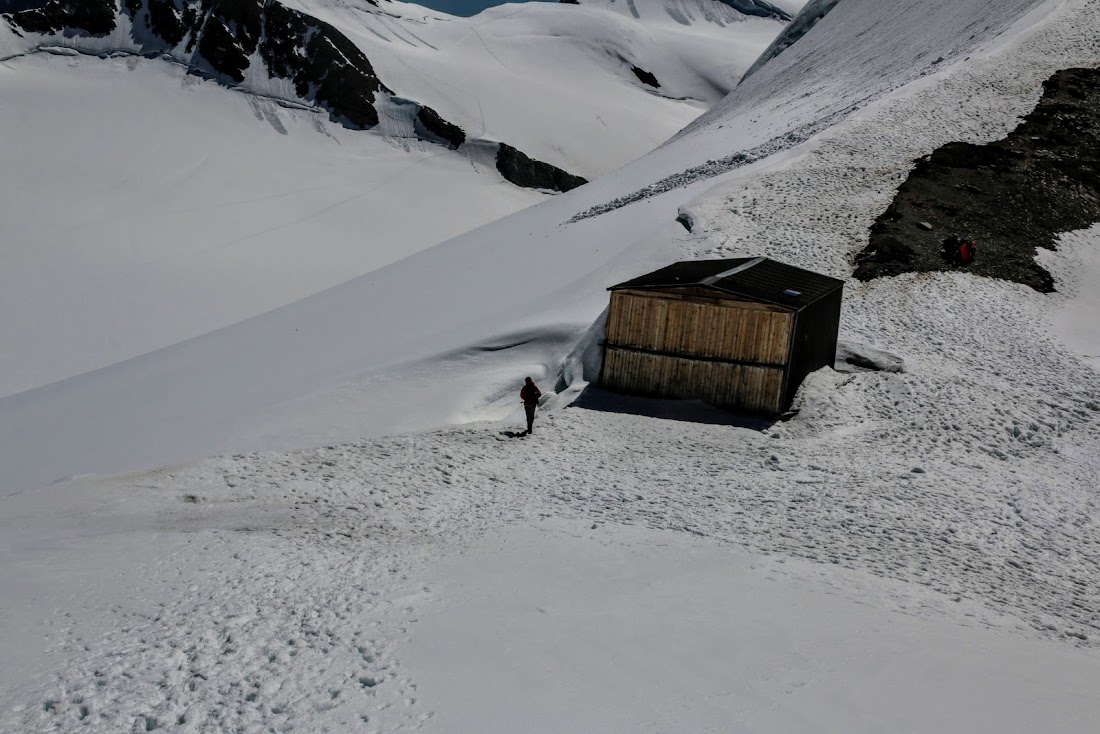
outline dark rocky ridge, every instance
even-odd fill
[[[965,269],[977,275],[1015,281],[1044,292],[1054,291],[1052,276],[1034,260],[1037,247],[1053,249],[1058,234],[1085,228],[1100,221],[1100,69],[1077,68],[1059,71],[1044,83],[1044,93],[1038,105],[1007,138],[985,145],[949,143],[919,161],[891,204],[871,228],[870,243],[856,259],[855,277],[862,280],[904,273],[942,271],[960,268],[943,260],[940,240],[953,232],[977,240],[977,261]],[[929,232],[919,226],[921,222],[933,225]]]
[[[792,20],[793,16],[782,9],[765,0],[718,0],[721,2],[746,15],[758,17],[768,17],[787,22]]]
[[[297,95],[328,110],[335,119],[351,127],[366,128],[378,124],[378,116],[373,103],[377,92],[389,92],[376,75],[368,59],[357,46],[328,24],[272,1],[265,7],[261,55],[271,74],[293,80]],[[305,48],[305,55],[297,53],[297,48]]]
[[[771,18],[786,22],[791,21],[794,16],[766,0],[713,0],[716,2],[730,7],[742,14],[754,17]],[[580,0],[559,0],[559,4],[566,4],[581,5]],[[631,6],[632,13],[638,18],[636,10]],[[668,8],[668,13],[673,14],[673,9]]]
[[[423,126],[428,133],[435,136],[444,141],[453,149],[457,149],[465,142],[466,136],[461,128],[443,119],[436,111],[429,107],[421,106],[417,113],[417,122]]]
[[[793,20],[777,37],[745,73],[742,78],[742,82],[769,61],[779,55],[805,35],[841,1],[839,0],[810,0]],[[792,20],[789,14],[785,20]]]
[[[660,88],[660,84],[655,75],[634,65],[631,65],[631,70],[640,81],[645,84],[654,88]]]
[[[587,180],[581,177],[570,174],[550,164],[535,160],[507,144],[500,143],[496,158],[496,168],[505,179],[519,186],[531,188],[564,192],[585,184]]]
[[[334,120],[352,128],[364,129],[378,124],[374,103],[376,93],[389,91],[379,80],[365,54],[331,25],[271,0],[122,0],[121,7],[112,0],[41,0],[36,8],[22,10],[5,16],[14,30],[49,35],[53,34],[102,36],[116,29],[118,13],[128,15],[133,24],[135,41],[147,54],[167,53],[192,68],[225,83],[241,84],[257,49],[271,77],[292,80],[297,96],[328,111]]]
[[[0,13],[16,33],[101,37],[116,30],[120,13],[130,17],[134,42],[147,56],[167,55],[186,65],[194,73],[202,74],[229,86],[241,84],[257,50],[269,76],[293,82],[296,95],[304,101],[327,111],[334,122],[353,129],[370,129],[380,122],[375,104],[378,93],[393,94],[379,79],[366,55],[334,26],[272,0],[121,0],[121,5],[115,0],[0,0]],[[564,191],[587,182],[548,164],[530,158],[516,149],[502,144],[498,150],[497,167],[507,180],[519,186]],[[416,102],[415,130],[420,139],[458,149],[466,140],[465,132],[430,108]]]
[[[31,2],[11,3],[11,9],[5,8],[9,24],[16,33],[23,31],[32,33],[49,34],[66,31],[73,32],[82,32],[92,36],[104,36],[114,31],[116,26],[116,6],[111,0],[51,0],[47,2]]]

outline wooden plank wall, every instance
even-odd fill
[[[753,362],[771,365],[785,365],[789,357],[790,332],[793,319],[792,313],[762,305],[722,299],[707,299],[685,295],[619,291],[612,293],[608,319],[606,341],[611,344],[685,355]]]
[[[658,355],[607,347],[605,354],[603,372],[603,383],[608,389],[633,394],[672,399],[699,399],[716,406],[772,415],[781,413],[784,383],[784,370],[780,367],[763,367]]]

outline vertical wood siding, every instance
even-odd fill
[[[606,351],[603,375],[604,386],[611,390],[670,399],[699,399],[716,406],[766,414],[776,414],[782,411],[784,372],[783,367],[763,367],[658,355],[609,347]]]
[[[606,334],[607,347],[603,367],[603,384],[611,390],[672,399],[700,399],[717,406],[777,415],[783,408],[786,369],[789,358],[793,313],[759,304],[703,297],[696,293],[624,292],[612,292]],[[718,359],[753,363],[738,365]]]
[[[774,365],[785,365],[789,359],[789,348],[793,314],[729,300],[709,302],[705,300],[680,298],[663,294],[641,295],[619,292],[612,292],[606,336],[607,343],[681,355],[725,359]]]

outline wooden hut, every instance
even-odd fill
[[[763,257],[680,262],[612,287],[600,383],[612,391],[670,399],[700,399],[716,406],[775,416],[787,409],[806,374],[834,363],[844,282]]]

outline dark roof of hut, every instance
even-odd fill
[[[628,281],[613,286],[608,290],[637,289],[651,289],[658,290],[681,287],[708,287],[734,298],[783,306],[798,310],[842,288],[843,281],[766,258],[745,258],[681,261]]]

